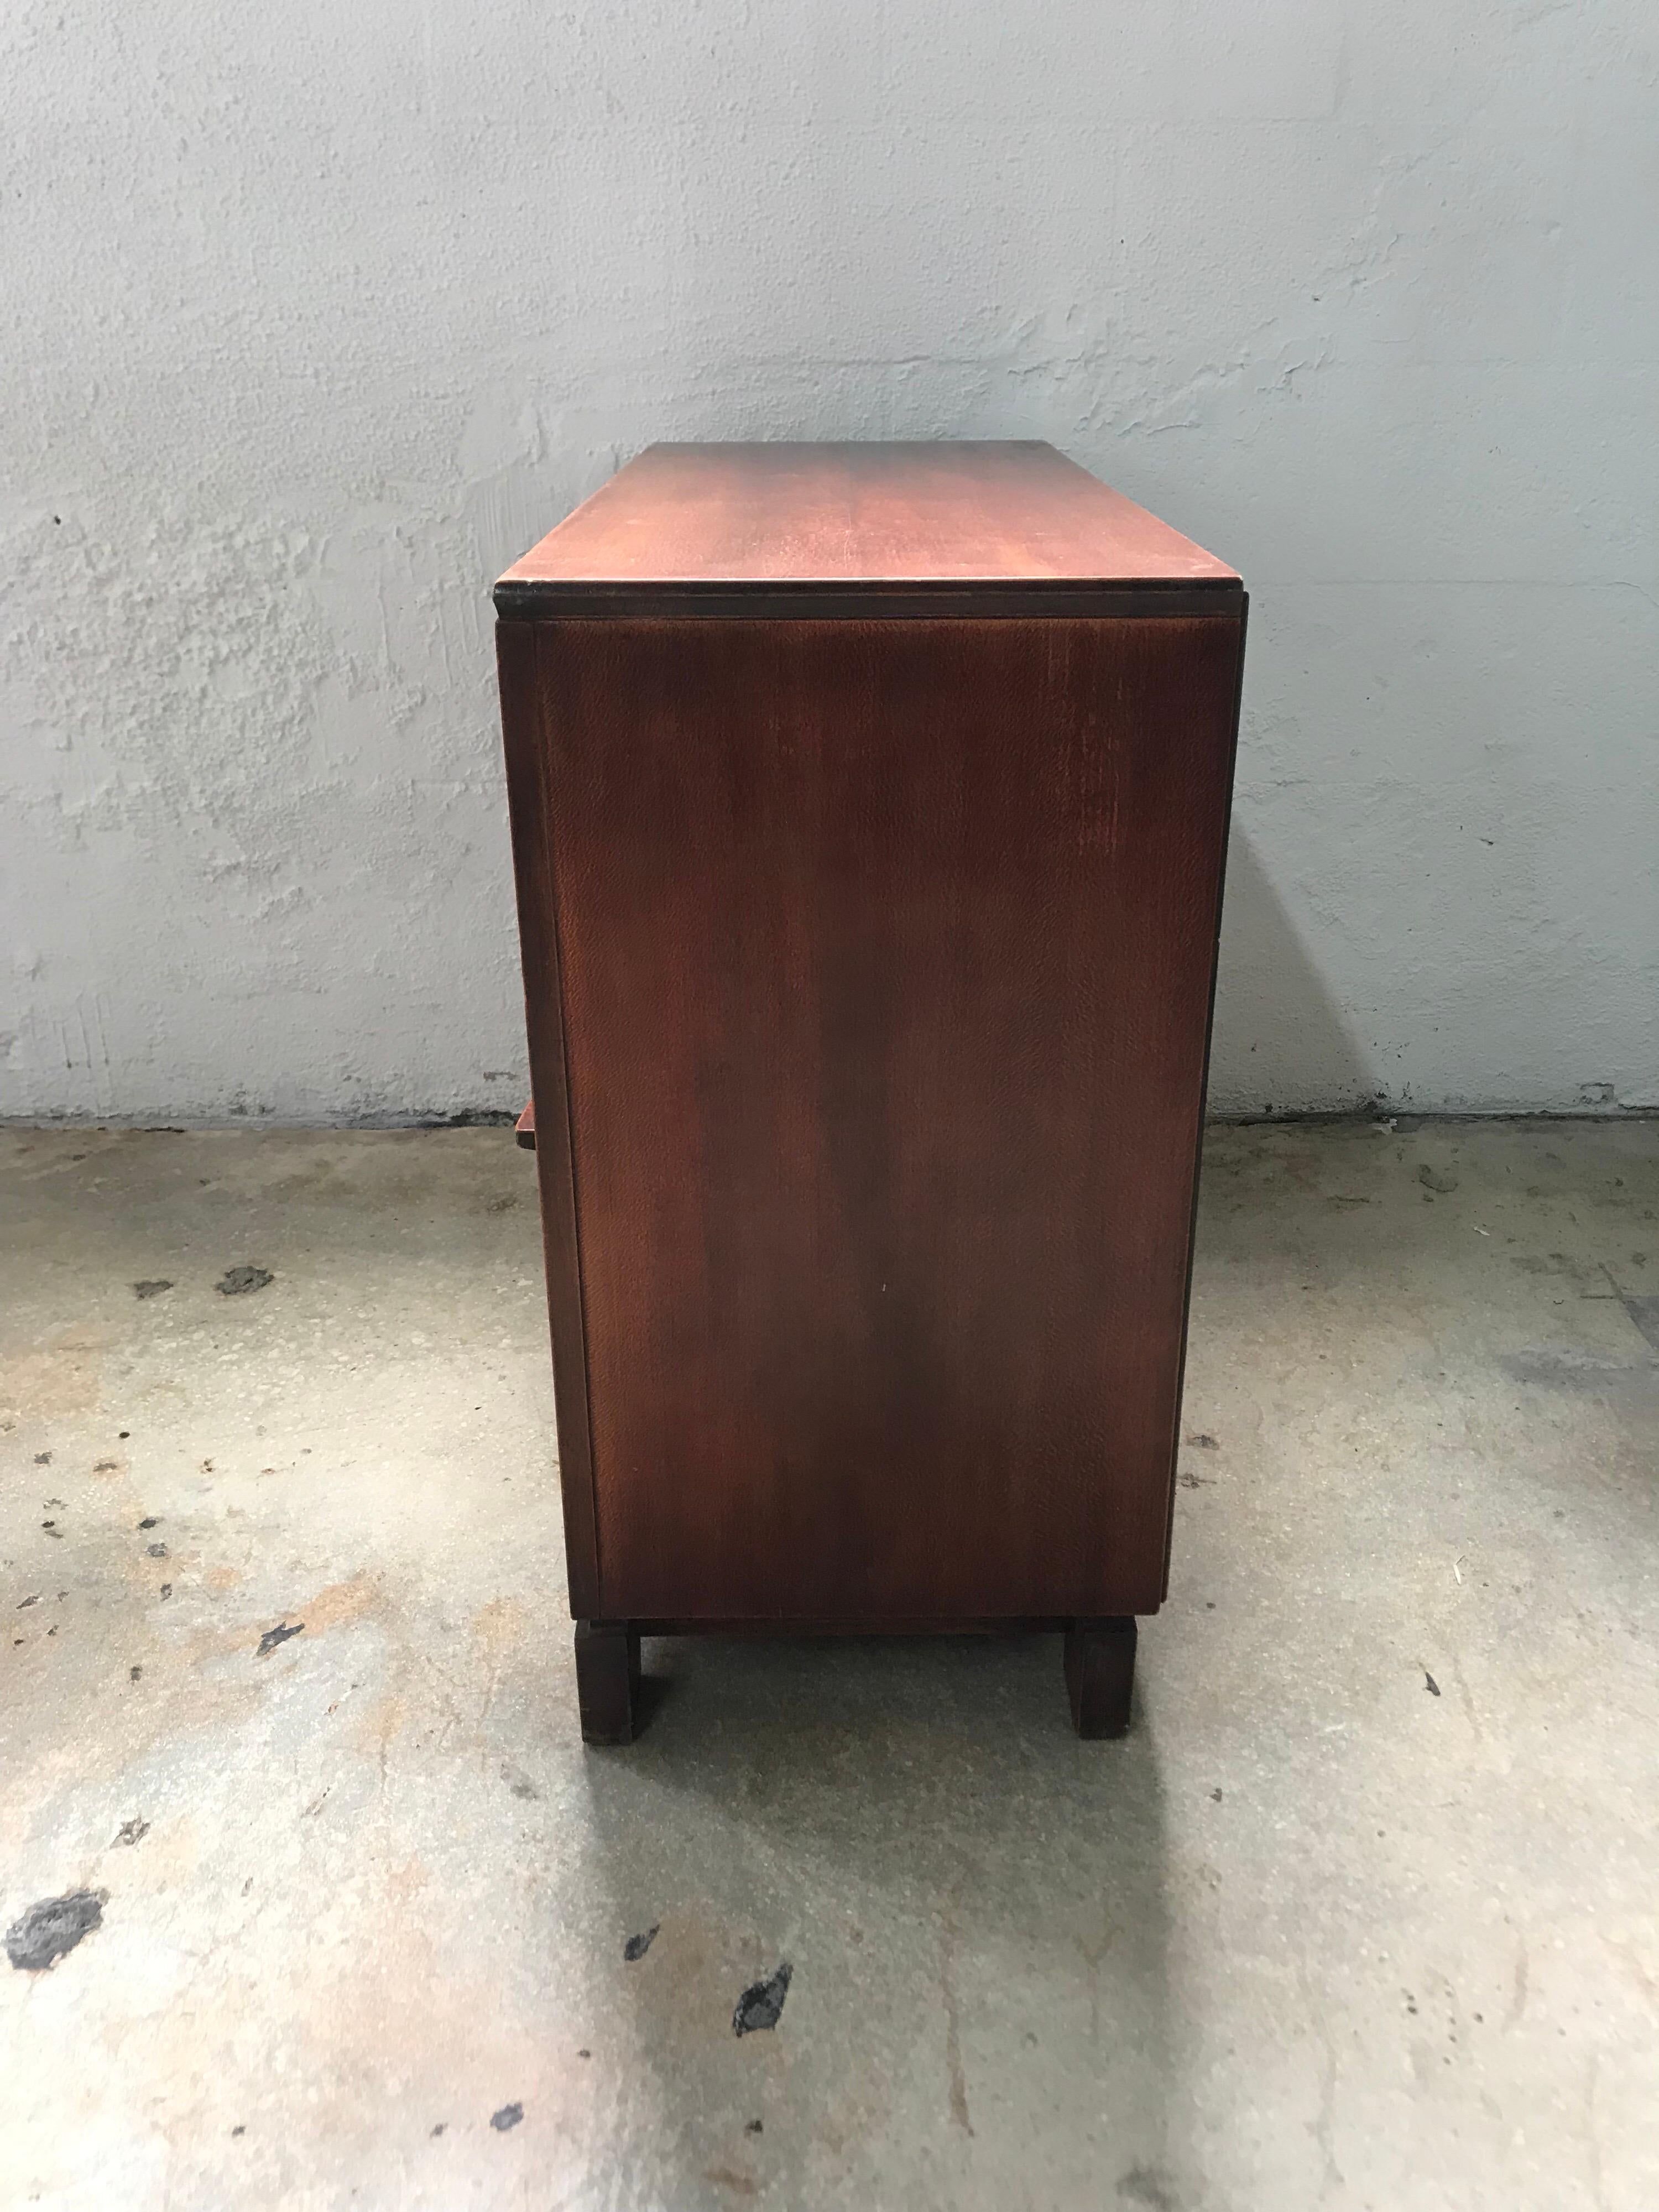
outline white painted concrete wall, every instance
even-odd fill
[[[1655,556],[1659,289],[1659,16],[1650,0],[1547,6],[1495,0],[712,0],[464,3],[460,0],[12,0],[0,18],[0,266],[6,302],[0,527],[3,855],[0,919],[0,1113],[163,1118],[392,1116],[519,1103],[525,1080],[486,590],[496,570],[653,437],[1045,435],[1243,568],[1255,599],[1215,1091],[1224,1109],[1337,1104],[1372,1091],[1421,1107],[1659,1103],[1659,645]]]

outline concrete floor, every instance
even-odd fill
[[[631,1752],[584,1753],[574,1722],[531,1163],[501,1130],[349,1135],[15,1133],[0,1135],[0,1924],[63,1893],[103,1892],[101,1922],[48,1972],[0,1966],[0,2202],[57,2207],[997,2208],[1128,2207],[1132,2212],[1659,2206],[1659,1125],[1220,1129],[1208,1145],[1171,1603],[1142,1633],[1136,1729],[1118,1746],[1071,1735],[1054,1639],[758,1647],[687,1641],[646,1647],[666,1695]],[[775,2029],[734,2037],[737,1997],[787,1960],[794,1977]],[[274,1276],[240,1296],[214,1287],[237,1264]]]

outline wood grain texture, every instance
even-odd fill
[[[905,1624],[1152,1613],[1162,1599],[1205,1054],[1236,712],[1241,601],[1200,618],[953,621],[582,621],[501,625],[503,684],[575,1611],[588,1618]]]
[[[697,613],[1103,613],[1136,611],[1125,592],[1139,590],[1138,611],[1200,610],[1209,594],[1241,589],[1233,570],[1046,445],[1036,443],[655,446],[640,455],[499,580],[495,603],[504,615]]]

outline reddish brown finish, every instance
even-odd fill
[[[973,592],[976,611],[1001,602],[1031,611],[1034,585],[1070,592],[1104,586],[1238,591],[1237,573],[1044,444],[653,446],[638,457],[500,580],[496,602],[503,612],[599,611],[611,601],[635,612],[693,609],[705,596],[730,605],[734,591],[827,595],[856,612],[912,587],[910,597]]]
[[[1243,636],[1243,596],[1231,572],[1140,517],[1142,567],[1162,537],[1209,567],[1195,613],[1186,592],[1130,593],[1131,613],[1021,616],[1038,489],[1078,477],[1104,501],[1091,568],[1123,574],[1128,541],[1110,520],[1126,503],[1042,448],[683,449],[614,486],[603,537],[630,556],[635,580],[598,615],[523,619],[530,608],[506,591],[499,632],[574,1613],[588,1623],[956,1626],[1035,1618],[1088,1622],[1155,1610],[1163,1598],[1199,1130]],[[859,490],[915,574],[979,580],[970,617],[900,613],[848,598],[839,618],[780,617],[769,595],[781,577],[822,570],[830,475]],[[741,485],[763,618],[653,619],[653,581],[735,541]],[[598,570],[573,519],[564,586],[538,604],[550,617]],[[1072,529],[1071,575],[1089,566],[1082,495],[1054,493]]]
[[[536,1149],[536,1133],[534,1104],[533,1099],[526,1104],[515,1124],[515,1139],[520,1147],[532,1152]]]
[[[566,623],[542,635],[538,676],[546,727],[599,1525],[601,1616],[926,1617],[1133,1613],[1158,1604],[1219,851],[1238,641],[1234,623]]]

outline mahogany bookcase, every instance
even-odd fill
[[[1073,1720],[1085,1735],[1127,1725],[1136,1623],[1165,1596],[1200,1133],[1247,607],[1237,574],[1044,444],[657,446],[634,460],[497,583],[498,651],[534,1106],[562,1488],[581,1725],[590,1742],[632,1737],[641,1632],[956,1631],[1040,1626],[1062,1631]]]

